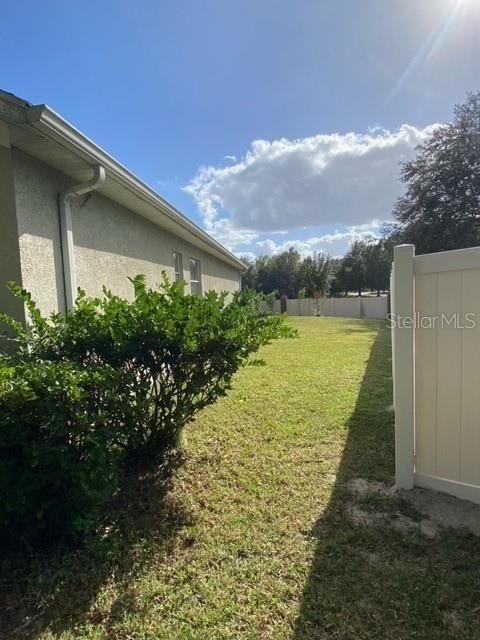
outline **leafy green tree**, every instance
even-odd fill
[[[365,266],[365,285],[367,289],[377,292],[378,297],[381,291],[388,289],[389,285],[390,272],[391,268],[391,259],[388,247],[384,240],[380,240],[375,242],[364,242],[363,251]]]
[[[290,298],[297,298],[300,290],[304,289],[306,297],[324,296],[328,291],[331,268],[331,257],[319,253],[302,259],[297,250],[292,247],[286,251],[272,256],[260,255],[254,261],[247,257],[241,258],[247,266],[247,270],[242,279],[244,288],[250,288],[264,294],[269,294],[275,292],[277,296],[286,296]]]
[[[418,155],[414,160],[403,165],[401,179],[407,186],[406,193],[398,199],[393,214],[399,225],[395,232],[397,241],[410,242],[416,245],[417,252],[421,253],[470,247],[480,245],[480,92],[468,95],[466,102],[455,107],[453,122],[438,127],[429,140],[418,147]]]
[[[258,277],[257,266],[256,261],[251,259],[249,256],[241,256],[241,261],[246,265],[247,269],[242,275],[242,288],[247,288],[253,290],[257,290],[258,281]]]
[[[277,289],[280,295],[284,295],[290,298],[295,298],[298,292],[299,284],[298,278],[301,261],[299,252],[292,247],[286,251],[272,257],[271,259],[272,279],[273,289]]]
[[[330,258],[320,253],[316,253],[312,256],[306,257],[301,263],[298,272],[298,284],[300,288],[305,290],[305,297],[312,298],[318,295],[324,296],[328,288],[328,284],[330,269]]]
[[[267,294],[277,290],[276,284],[276,280],[273,273],[272,258],[265,255],[263,255],[256,258],[255,264],[256,274],[256,285],[255,289],[259,292]]]
[[[331,258],[329,265],[329,270],[327,286],[327,292],[331,297],[335,297],[339,296],[342,292],[339,281],[338,274],[342,261],[342,259],[338,258]]]
[[[356,241],[343,259],[334,258],[320,253],[315,253],[302,259],[294,248],[274,256],[259,256],[253,261],[248,258],[242,258],[249,268],[242,282],[245,288],[252,288],[263,294],[279,297],[283,295],[291,298],[319,298],[328,294],[335,296],[355,290],[361,295],[361,291],[366,288],[379,292],[388,288],[392,253],[392,239],[388,238],[378,240],[372,238],[366,241]]]
[[[340,265],[336,274],[336,287],[341,291],[347,293],[353,291],[357,291],[360,297],[365,286],[366,280],[365,281],[366,271],[364,245],[361,241],[357,241],[352,244],[350,249],[341,261]]]

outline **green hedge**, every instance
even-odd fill
[[[258,298],[251,292],[236,293],[229,302],[224,294],[210,292],[202,297],[185,295],[182,286],[164,280],[160,290],[147,289],[142,276],[133,279],[134,300],[127,301],[105,290],[102,298],[89,298],[80,290],[74,310],[64,318],[59,315],[43,318],[27,292],[11,284],[12,292],[23,299],[29,312],[28,328],[3,315],[0,319],[14,329],[15,350],[9,349],[0,359],[0,540],[32,543],[67,537],[79,537],[94,527],[101,507],[116,488],[120,464],[132,457],[150,463],[161,460],[167,450],[177,446],[181,429],[202,409],[227,392],[234,374],[243,363],[261,364],[250,358],[259,348],[273,339],[294,335],[282,318],[258,314]]]
[[[0,527],[5,542],[49,540],[60,537],[74,537],[87,531],[93,523],[99,507],[115,487],[120,446],[115,445],[116,421],[121,412],[115,392],[115,372],[105,367],[81,370],[73,363],[65,361],[52,362],[37,360],[2,368],[0,379]]]

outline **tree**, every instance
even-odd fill
[[[298,271],[298,286],[305,291],[306,297],[311,298],[325,295],[328,287],[328,282],[330,270],[330,265],[331,259],[327,256],[322,254],[314,253],[313,256],[309,256],[303,259]]]
[[[389,237],[378,240],[372,237],[367,240],[354,242],[344,258],[332,258],[326,254],[315,253],[302,259],[297,251],[293,248],[274,256],[259,256],[253,261],[248,257],[244,257],[243,261],[247,266],[247,270],[242,279],[244,287],[253,289],[265,295],[274,296],[286,295],[290,298],[320,298],[328,294],[335,296],[355,290],[360,296],[364,287],[379,292],[388,288],[393,249],[393,240]]]
[[[365,264],[365,284],[366,288],[377,292],[377,296],[380,296],[380,291],[388,289],[391,266],[391,259],[388,245],[384,239],[377,242],[364,243],[363,252]]]
[[[256,276],[256,290],[262,293],[269,293],[275,289],[275,285],[273,278],[271,264],[271,258],[264,255],[256,258],[255,262]]]
[[[407,186],[406,192],[396,203],[393,214],[398,222],[397,236],[404,242],[413,242],[420,253],[471,247],[480,244],[480,92],[469,94],[465,103],[454,108],[454,121],[437,128],[429,140],[419,147],[416,159],[403,165],[401,179]]]
[[[328,281],[328,292],[330,296],[335,297],[339,296],[342,292],[340,279],[338,274],[342,263],[342,259],[338,258],[331,258],[330,263]]]
[[[273,286],[272,289],[277,289],[281,295],[285,295],[290,298],[296,298],[299,286],[298,281],[299,270],[301,262],[300,256],[297,250],[291,247],[288,250],[272,257],[271,260]]]
[[[274,292],[278,295],[285,295],[291,298],[299,297],[299,291],[303,290],[307,297],[323,296],[327,293],[329,286],[329,280],[331,276],[331,258],[325,254],[316,253],[303,259],[295,248],[291,247],[287,251],[271,256],[263,255],[256,257],[254,261],[248,256],[243,257],[242,261],[247,265],[247,269],[242,278],[243,288],[250,288],[264,294],[269,294]]]
[[[339,268],[336,275],[336,288],[346,293],[350,291],[357,291],[359,296],[361,296],[362,290],[365,286],[365,262],[364,247],[362,242],[357,241],[352,244],[350,249],[344,257],[340,264]]]
[[[239,259],[246,265],[247,269],[242,275],[242,286],[249,289],[256,290],[257,289],[258,277],[256,261],[254,261],[248,256],[243,256]]]

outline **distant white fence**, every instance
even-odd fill
[[[323,316],[372,319],[385,319],[388,312],[388,300],[387,296],[374,297],[364,297],[338,298],[302,299],[287,299],[286,304],[286,311],[287,315],[296,316]],[[281,311],[281,304],[280,300],[275,300],[271,310],[265,302],[261,302],[261,310],[267,312],[271,312],[278,315]]]
[[[399,487],[409,489],[415,485],[442,491],[480,503],[480,414],[479,410],[480,384],[480,247],[425,255],[415,256],[413,245],[403,245],[395,248],[391,282],[392,308],[392,332],[396,448],[396,482]]]

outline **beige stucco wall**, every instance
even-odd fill
[[[21,282],[21,270],[17,227],[15,195],[13,184],[12,150],[10,149],[8,128],[0,121],[0,279],[0,310],[20,320],[24,319],[23,303],[14,297],[7,289],[6,283],[10,281]],[[3,333],[4,326],[0,329]]]
[[[189,256],[201,261],[202,289],[233,292],[239,288],[240,272],[232,267],[97,193],[93,193],[74,201],[72,208],[77,284],[91,295],[101,294],[103,284],[119,295],[132,297],[132,287],[127,278],[141,273],[146,275],[149,286],[158,285],[163,269],[173,279],[173,251],[183,253],[184,278],[189,292]],[[14,173],[17,215],[23,287],[29,290],[43,312],[64,311],[64,291],[57,200],[57,194],[70,183],[63,175],[15,148],[12,153]]]

